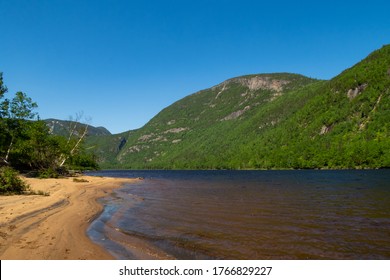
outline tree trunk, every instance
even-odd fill
[[[13,145],[13,138],[12,138],[6,154],[4,161],[8,166],[9,164],[9,160],[8,162],[9,155]]]
[[[73,147],[70,152],[70,156],[74,155],[75,152],[78,147],[82,141],[85,137],[87,133],[88,127],[90,126],[86,125],[82,135],[80,137],[77,142]],[[60,165],[58,166],[61,167],[65,164],[66,160],[70,157],[63,156],[63,160],[62,158]],[[71,132],[73,134],[74,132],[75,131]],[[70,143],[70,139],[69,137],[69,141]]]

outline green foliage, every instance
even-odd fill
[[[26,191],[29,190],[29,186],[19,178],[19,173],[10,167],[1,167],[0,170],[0,194],[21,194]]]
[[[37,171],[36,177],[37,177],[41,179],[58,178],[60,177],[60,172],[59,174],[58,170],[50,168],[46,168],[48,169],[41,169]]]
[[[82,151],[71,157],[69,161],[68,165],[70,169],[83,171],[86,170],[95,170],[99,169],[99,166],[97,162],[96,156],[93,154],[86,153],[85,151]]]

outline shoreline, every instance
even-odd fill
[[[49,193],[49,196],[39,195],[22,195],[0,196],[0,260],[7,260],[106,260],[115,259],[110,253],[90,239],[86,232],[90,224],[103,210],[103,206],[96,200],[109,194],[115,189],[119,188],[125,183],[135,183],[138,179],[115,178],[88,176],[81,176],[76,178],[86,182],[73,182],[74,177],[53,179],[22,178],[30,185],[31,190]]]

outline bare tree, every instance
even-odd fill
[[[85,117],[83,123],[85,124],[81,124],[83,116],[83,112],[76,113],[75,118],[71,117],[70,118],[68,130],[69,134],[67,138],[66,147],[67,152],[62,154],[59,160],[59,167],[61,167],[65,164],[67,160],[75,154],[80,146],[80,145],[87,135],[89,126],[91,120],[89,117]]]

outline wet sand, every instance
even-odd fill
[[[49,196],[39,195],[24,195],[0,196],[0,260],[32,260],[36,259],[43,260],[49,259],[60,260],[69,259],[73,260],[84,259],[101,259],[106,260],[115,258],[101,247],[93,243],[85,233],[91,221],[102,211],[102,205],[98,204],[97,199],[110,193],[113,189],[121,187],[121,184],[136,182],[138,179],[107,178],[103,177],[81,176],[76,178],[85,180],[88,182],[74,182],[73,178],[49,179],[24,178],[33,190],[49,193]]]

